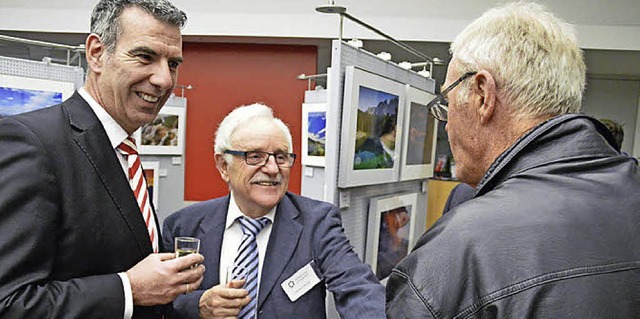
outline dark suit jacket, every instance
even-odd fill
[[[124,297],[122,283],[117,273],[127,270],[153,251],[142,216],[125,175],[103,127],[87,103],[76,93],[62,104],[0,120],[0,318],[121,318],[124,313]],[[134,318],[154,318],[161,309],[135,308]]]
[[[475,189],[469,185],[464,183],[460,183],[453,188],[449,195],[446,203],[443,209],[443,214],[447,213],[448,211],[465,202],[473,198],[475,194]]]
[[[337,208],[330,204],[287,193],[279,203],[269,241],[262,271],[258,304],[259,318],[325,318],[325,297],[326,289],[333,292],[338,311],[343,318],[385,318],[385,301],[384,288],[379,282],[368,265],[362,263],[345,236]],[[176,212],[165,220],[163,229],[165,246],[170,247],[174,237],[183,236],[197,237],[201,239],[200,253],[204,255],[206,270],[200,289],[186,295],[179,296],[173,303],[178,318],[198,318],[198,301],[205,290],[219,284],[219,260],[229,201],[229,196],[220,198],[195,204]],[[311,261],[315,261],[316,273],[322,275],[323,280],[295,302],[291,302],[281,287],[281,283]]]

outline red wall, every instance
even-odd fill
[[[272,107],[276,116],[288,124],[293,137],[294,152],[300,154],[301,108],[307,83],[296,78],[299,74],[315,74],[317,67],[317,47],[310,46],[201,43],[183,43],[184,62],[179,69],[178,85],[193,85],[193,90],[185,90],[185,96],[188,100],[185,154],[185,201],[200,201],[222,196],[228,194],[228,187],[221,179],[215,167],[213,156],[213,144],[215,130],[226,114],[239,105],[261,102]],[[300,193],[301,168],[299,156],[290,176],[289,191]]]

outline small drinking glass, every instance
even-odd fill
[[[246,268],[241,266],[234,265],[232,266],[227,267],[226,282],[227,286],[232,280],[242,280],[246,278],[247,276],[247,270]]]
[[[175,250],[176,258],[199,252],[200,239],[191,237],[176,237],[174,241],[175,245],[174,250]]]

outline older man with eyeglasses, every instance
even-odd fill
[[[640,318],[640,173],[634,161],[616,151],[613,137],[600,122],[579,112],[585,81],[585,64],[571,27],[535,3],[517,2],[488,11],[464,30],[451,45],[452,59],[448,67],[445,90],[429,105],[434,116],[447,123],[446,128],[456,165],[456,177],[477,188],[474,198],[448,212],[419,240],[414,249],[391,273],[387,286],[387,314],[389,318]]]
[[[179,297],[174,302],[177,318],[210,318],[227,317],[250,318],[325,318],[325,295],[327,289],[333,293],[337,309],[343,318],[384,318],[384,289],[368,266],[358,258],[344,234],[338,209],[333,205],[303,197],[287,192],[290,170],[295,161],[289,129],[281,120],[274,117],[271,109],[265,105],[255,104],[236,108],[220,124],[215,137],[215,161],[221,176],[228,184],[231,195],[192,205],[168,217],[164,224],[164,241],[169,247],[175,237],[185,236],[201,238],[200,253],[205,256],[206,271],[201,286],[195,291]]]

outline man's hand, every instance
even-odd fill
[[[192,254],[178,258],[172,253],[161,253],[157,254],[151,254],[137,264],[126,272],[131,284],[134,305],[147,306],[166,304],[174,300],[178,295],[190,292],[198,288],[203,278],[204,270],[204,265],[198,265],[204,261],[204,257],[199,254]]]
[[[236,318],[243,306],[247,305],[251,301],[246,289],[240,289],[244,284],[244,280],[234,280],[227,285],[226,287],[222,284],[215,286],[210,289],[205,291],[201,297],[199,303],[199,315],[201,319],[222,318],[228,318],[226,317]]]

